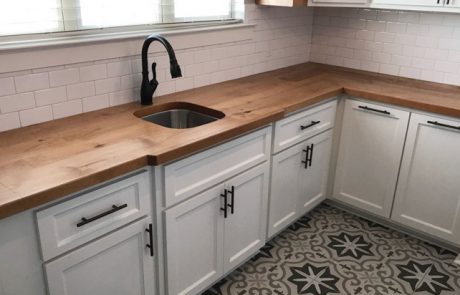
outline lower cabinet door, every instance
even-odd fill
[[[268,187],[269,175],[269,163],[264,163],[228,181],[226,185],[228,205],[227,208],[228,214],[224,224],[224,273],[232,269],[249,258],[261,248],[265,243],[267,220]]]
[[[304,141],[272,157],[272,165],[271,190],[269,206],[269,221],[268,236],[272,237],[302,215],[304,214],[325,199],[329,163],[330,157],[332,138],[332,132],[331,130]]]
[[[223,275],[223,224],[224,220],[222,211],[223,201],[220,196],[224,189],[224,185],[219,185],[165,211],[167,282],[167,294],[196,294],[211,284]]]
[[[418,230],[428,233],[460,245],[460,127],[460,121],[447,120],[418,114],[413,114],[411,118],[401,168],[392,215],[392,219]]]
[[[146,246],[149,242],[147,230],[149,221],[144,219],[114,232],[64,256],[45,264],[46,273],[50,295],[86,295],[90,294],[107,295],[123,295],[130,294],[134,295],[155,294],[154,258],[150,256],[150,251]]]
[[[272,237],[283,229],[297,218],[299,210],[298,206],[299,202],[299,174],[302,173],[302,162],[305,158],[304,146],[303,142],[277,154],[272,157],[271,191],[270,196],[269,207],[268,238]]]
[[[300,215],[305,214],[326,199],[326,193],[328,176],[333,133],[332,131],[327,131],[308,140],[303,143],[302,146],[304,150],[308,150],[308,155],[306,151],[303,156],[308,157],[307,163],[302,163],[299,175],[299,211]]]
[[[346,100],[337,161],[333,197],[340,201],[383,217],[389,218],[394,197],[400,164],[410,112],[405,111],[381,105],[373,104],[352,100]]]

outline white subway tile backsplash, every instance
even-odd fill
[[[460,73],[460,15],[409,11],[394,11],[376,10],[372,13],[369,9],[341,8],[333,12],[336,16],[348,18],[348,22],[342,20],[339,26],[330,21],[331,17],[326,8],[315,9],[312,37],[312,48],[310,60],[325,63],[372,71],[418,79],[460,85],[458,77]],[[354,53],[352,59],[345,56],[349,49],[353,49]],[[346,39],[336,43],[335,38]],[[348,33],[340,35],[344,30]],[[323,47],[328,44],[333,46]]]
[[[459,68],[459,64],[455,62],[439,61],[437,61],[434,68],[437,71],[448,73],[457,73]]]
[[[21,126],[20,123],[19,116],[18,112],[12,112],[14,113],[0,114],[0,132],[18,128]]]
[[[41,73],[24,75],[14,77],[16,87],[16,91],[19,93],[49,88],[49,75],[46,71],[45,73]]]
[[[194,88],[194,79],[192,78],[181,78],[176,81],[176,91],[182,91]]]
[[[95,81],[95,84],[96,94],[104,94],[114,92],[121,90],[121,77],[114,77],[116,78],[112,78],[100,80]]]
[[[86,97],[93,96],[95,95],[95,82],[93,81],[89,81],[91,82],[87,82],[69,85],[67,87],[67,95],[69,100]]]
[[[0,78],[0,96],[10,95],[15,93],[15,89],[14,80],[12,77],[7,77],[9,78]]]
[[[125,75],[131,74],[132,72],[131,67],[131,63],[128,59],[128,61],[122,61],[110,63],[107,64],[107,71],[108,77],[119,77]]]
[[[50,78],[50,85],[51,87],[62,86],[77,83],[79,82],[79,70],[75,68],[71,68],[67,69],[54,71],[49,72]]]
[[[194,77],[194,81],[195,87],[200,87],[209,85],[211,82],[211,74],[205,74],[203,75],[199,75]]]
[[[21,126],[27,126],[53,120],[53,116],[52,107],[50,106],[42,106],[44,107],[39,107],[22,111],[19,112],[20,118]]]
[[[31,91],[27,93],[23,93],[9,96],[0,97],[0,109],[1,113],[6,113],[18,111],[33,108],[35,107],[35,102],[34,95]]]
[[[37,106],[41,106],[53,104],[61,102],[66,100],[67,96],[66,87],[62,86],[64,87],[51,88],[43,90],[37,91],[35,93],[35,99]]]
[[[124,90],[112,93],[109,94],[109,102],[110,106],[114,106],[128,103],[134,101],[134,97],[135,98],[137,99],[137,95],[134,95],[140,93],[134,89],[130,89],[128,90]]]
[[[73,100],[56,104],[52,105],[53,115],[54,115],[54,119],[57,119],[74,115],[82,113],[83,108],[82,107],[82,100],[78,99],[74,100]]]
[[[99,64],[97,65],[93,65],[82,67],[80,69],[80,80],[84,82],[85,81],[95,81],[93,80],[103,79],[107,77],[107,65],[105,64]]]
[[[94,111],[100,109],[106,108],[110,106],[109,101],[109,95],[107,94],[102,94],[104,95],[100,95],[91,97],[87,97],[82,99],[83,108],[83,112],[87,112]]]

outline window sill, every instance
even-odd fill
[[[2,73],[54,66],[130,56],[140,54],[143,39],[148,35],[155,32],[167,36],[176,50],[248,40],[252,39],[254,24],[240,23],[211,26],[202,26],[183,28],[166,28],[155,30],[150,29],[131,32],[125,32],[72,36],[56,37],[30,41],[0,42],[0,73]],[[156,52],[154,47],[152,52]]]

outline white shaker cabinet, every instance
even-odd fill
[[[309,0],[308,2],[308,6],[322,6],[341,7],[364,7],[368,6],[371,1],[372,0]]]
[[[45,264],[48,286],[50,295],[86,295],[90,294],[107,295],[124,295],[129,294],[134,295],[155,294],[154,260],[151,256],[150,250],[146,246],[150,241],[149,234],[145,230],[149,228],[149,218],[145,218],[91,243],[68,254]]]
[[[231,270],[249,258],[261,248],[265,243],[267,220],[267,212],[269,172],[269,164],[265,163],[229,180],[226,185],[228,206],[227,207],[227,217],[224,224],[224,272]]]
[[[196,294],[209,286],[227,272],[253,255],[260,248],[264,245],[265,241],[269,167],[267,162],[236,176],[197,195],[188,200],[165,211],[166,233],[167,268],[168,294]]]
[[[433,11],[455,12],[459,13],[460,1],[458,0],[416,0],[418,1],[410,0],[373,0],[371,7],[376,8],[393,9],[410,10]]]
[[[347,100],[345,106],[342,130],[340,140],[334,187],[333,198],[343,202],[383,217],[390,217],[391,208],[397,181],[399,167],[410,113],[408,112],[386,106],[373,104],[352,100]]]
[[[405,148],[392,216],[394,220],[418,230],[425,232],[455,243],[460,244],[460,142],[460,121],[448,120],[414,113],[411,118]]]
[[[397,5],[418,6],[443,6],[445,0],[416,0],[418,1],[410,0],[373,0],[373,4],[392,5]]]
[[[268,236],[272,237],[294,221],[313,208],[326,198],[325,194],[326,188],[329,163],[332,140],[332,130],[317,135],[278,154],[273,156],[272,163],[272,170]]]
[[[166,266],[168,286],[167,294],[195,294],[202,290],[207,286],[211,284],[223,275],[223,224],[224,220],[220,210],[222,201],[220,195],[223,191],[223,187],[219,185],[196,196],[185,202],[165,211],[166,241],[166,247],[167,264]]]

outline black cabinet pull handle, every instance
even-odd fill
[[[440,4],[440,0],[437,0],[437,4]]]
[[[307,169],[308,169],[309,165],[310,154],[311,150],[311,146],[307,146],[306,149],[302,149],[304,150],[302,151],[306,153],[305,160],[302,161],[303,165],[304,163],[304,168]]]
[[[449,128],[457,130],[460,130],[460,126],[454,126],[446,124],[440,123],[437,121],[427,121],[427,123],[438,126],[443,127]]]
[[[385,110],[381,110],[373,108],[372,108],[365,106],[360,106],[362,105],[358,106],[359,108],[364,110],[376,112],[388,115],[392,114],[391,113]]]
[[[233,186],[231,186],[231,188],[228,192],[231,196],[231,204],[228,204],[228,208],[229,206],[231,210],[230,213],[233,214],[234,214],[234,203],[235,187]]]
[[[145,230],[149,233],[149,244],[146,245],[147,249],[148,247],[150,251],[150,256],[153,257],[154,255],[153,238],[153,225],[151,224],[149,224],[149,228]]]
[[[220,210],[224,212],[224,218],[227,218],[227,213],[228,199],[227,194],[228,190],[226,189],[225,189],[223,194],[219,195],[224,198],[224,208],[221,207]]]
[[[112,214],[129,206],[126,204],[124,204],[119,206],[113,205],[112,204],[112,209],[109,210],[93,217],[89,218],[82,217],[80,222],[78,224],[77,222],[77,227],[81,227],[87,224],[104,217],[108,215]]]
[[[307,125],[304,125],[300,126],[301,130],[304,130],[314,126],[320,123],[322,121],[311,121],[311,123]]]
[[[449,5],[450,4],[450,0],[447,0],[447,3],[445,4]]]
[[[304,164],[304,168],[307,169],[309,168],[307,167],[311,167],[312,163],[312,159],[313,155],[314,144],[310,144],[312,145],[307,146],[307,148],[302,151],[306,153],[306,155],[305,160],[301,162]]]

